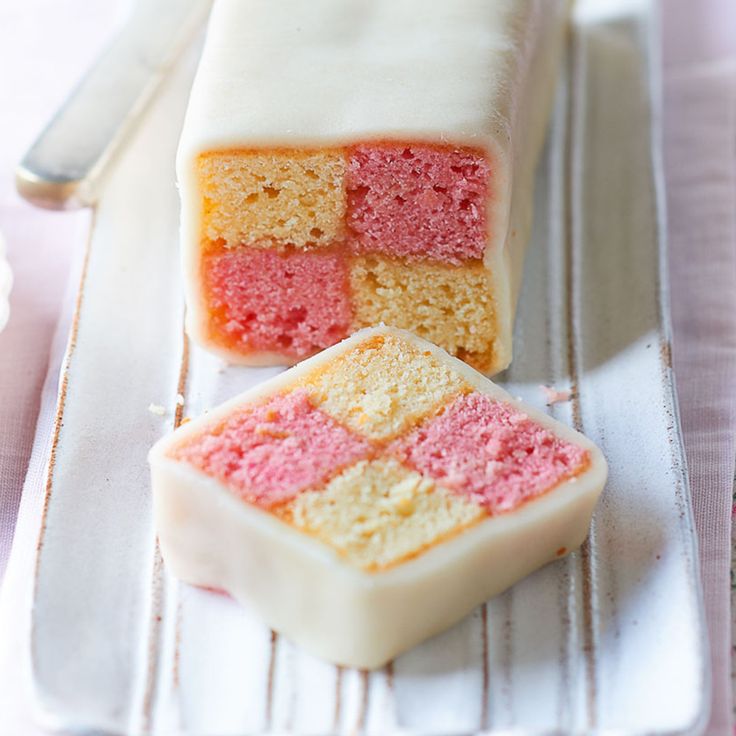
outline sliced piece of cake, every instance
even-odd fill
[[[600,452],[589,440],[542,413],[520,403],[464,363],[413,334],[383,326],[365,330],[176,430],[153,447],[150,456],[157,528],[164,559],[174,574],[195,585],[222,589],[256,609],[266,623],[315,654],[339,664],[372,668],[454,623],[478,605],[542,565],[580,546],[608,472]]]
[[[231,362],[250,364],[291,364],[342,339],[358,328],[384,323],[411,330],[489,374],[508,366],[512,356],[511,337],[524,253],[531,224],[534,172],[546,129],[565,34],[568,0],[457,0],[433,4],[420,0],[216,0],[180,143],[177,166],[182,205],[182,240],[190,335]]]

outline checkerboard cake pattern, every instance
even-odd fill
[[[482,261],[494,227],[491,220],[494,164],[484,150],[449,145],[397,141],[367,143],[332,149],[240,149],[204,152],[195,161],[200,205],[200,277],[209,341],[232,353],[267,353],[284,355],[293,362],[337,342],[359,328],[382,323],[410,330],[482,370],[487,372],[495,363],[496,320],[491,274]]]
[[[395,567],[458,535],[486,519],[513,511],[586,471],[590,463],[589,451],[559,436],[511,404],[479,391],[447,360],[394,332],[373,333],[333,358],[302,374],[284,389],[240,407],[169,449],[169,456],[217,480],[239,498],[276,516],[280,521],[330,547],[344,561],[364,571],[377,572]]]

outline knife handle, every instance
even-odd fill
[[[204,23],[211,4],[210,0],[145,0],[136,4],[129,19],[38,137],[16,169],[16,185],[20,195],[37,206],[52,209],[71,209],[92,205],[96,201],[101,177],[123,142],[141,116],[154,93],[194,34]]]

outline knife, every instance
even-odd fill
[[[40,134],[15,170],[17,191],[32,204],[49,209],[71,209],[89,206],[96,202],[102,177],[127,137],[135,127],[158,88],[194,35],[204,25],[212,0],[138,0],[127,22]]]

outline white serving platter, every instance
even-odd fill
[[[182,332],[183,312],[177,248],[178,203],[173,177],[174,154],[195,56],[173,78],[119,164],[96,210],[69,350],[61,378],[59,409],[36,572],[30,645],[36,710],[43,723],[70,732],[216,735],[263,733],[465,734],[486,731],[524,733],[692,734],[704,728],[709,696],[706,641],[693,525],[671,373],[657,112],[657,60],[651,52],[654,29],[647,2],[627,2],[626,11],[602,18],[583,5],[572,39],[537,188],[536,219],[517,324],[515,364],[499,380],[516,395],[544,407],[540,383],[573,391],[572,400],[547,409],[601,445],[611,467],[610,481],[596,513],[590,539],[579,553],[550,565],[483,606],[458,625],[372,673],[337,668],[306,655],[226,597],[180,585],[164,569],[155,542],[146,454],[151,444],[185,416],[195,416],[279,370],[228,367],[187,342]],[[163,416],[148,411],[151,404],[164,406]]]

